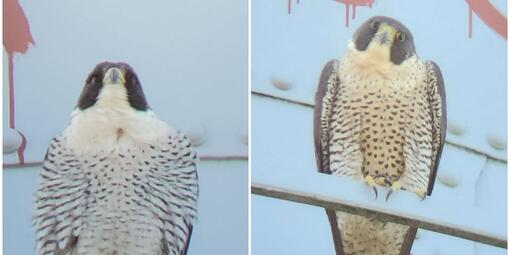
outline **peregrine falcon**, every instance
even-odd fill
[[[185,135],[164,123],[150,110],[137,75],[127,63],[102,62],[96,66],[86,80],[76,108],[72,114],[70,125],[50,142],[45,158],[36,195],[34,225],[36,232],[37,254],[86,255],[149,255],[186,254],[197,212],[198,180],[196,168],[197,156]]]
[[[446,105],[443,79],[439,67],[433,62],[420,60],[416,54],[412,34],[403,24],[389,17],[376,16],[369,19],[358,28],[349,44],[345,53],[340,60],[331,60],[323,69],[315,99],[314,118],[314,136],[317,167],[319,172],[339,176],[346,176],[363,181],[373,188],[377,197],[376,185],[390,187],[386,199],[391,193],[401,189],[415,193],[422,199],[431,194],[445,138],[446,122]],[[341,255],[347,254],[390,255],[409,254],[416,232],[416,228],[337,211],[326,210],[331,226],[336,254]]]

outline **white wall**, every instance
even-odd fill
[[[205,135],[205,144],[196,148],[200,156],[247,158],[248,149],[244,137],[247,131],[248,59],[247,1],[227,0],[203,1],[159,1],[109,0],[67,1],[59,0],[37,1],[19,0],[30,23],[35,45],[26,54],[14,56],[14,73],[16,100],[16,126],[28,139],[26,158],[27,163],[41,161],[51,138],[66,127],[86,77],[97,63],[105,60],[126,62],[133,66],[140,79],[150,106],[161,119],[186,132]],[[199,219],[193,233],[189,254],[245,254],[248,248],[248,168],[246,160],[211,161],[200,162],[199,169],[200,188]],[[21,255],[34,254],[35,242],[31,222],[33,196],[40,166],[20,168],[8,168],[3,171],[4,254]],[[4,51],[4,128],[8,126],[6,56]],[[4,155],[4,164],[17,163],[16,154]]]
[[[42,160],[48,141],[65,127],[69,120],[69,116],[76,103],[86,77],[96,64],[106,60],[126,62],[133,66],[140,79],[150,106],[160,118],[177,127],[192,131],[204,126],[209,141],[197,149],[201,155],[247,155],[247,147],[241,140],[247,129],[248,57],[247,2],[232,0],[202,1],[150,1],[118,0],[102,1],[98,0],[84,1],[70,0],[27,1],[21,0],[21,4],[30,23],[32,34],[36,45],[23,55],[15,54],[14,69],[16,104],[16,126],[28,139],[26,155],[28,161]],[[9,156],[3,160],[8,163],[17,162],[15,157]]]
[[[382,15],[393,17],[405,24],[413,32],[417,53],[422,59],[433,60],[440,66],[444,77],[447,97],[448,125],[464,128],[463,135],[447,134],[447,142],[439,169],[439,175],[448,175],[459,183],[456,187],[449,187],[437,179],[431,199],[438,201],[454,215],[462,216],[466,208],[479,207],[490,215],[491,219],[485,219],[491,227],[487,231],[495,233],[506,233],[507,213],[506,195],[507,181],[507,149],[499,150],[489,144],[488,137],[496,137],[506,145],[507,123],[507,78],[506,69],[507,41],[492,30],[474,14],[473,19],[473,37],[468,39],[468,4],[463,0],[452,1],[432,0],[428,1],[376,0],[373,8],[361,7],[356,8],[356,18],[350,21],[349,27],[345,27],[345,6],[335,1],[292,1],[292,14],[287,14],[287,1],[260,0],[252,2],[253,91],[312,105],[320,72],[327,61],[341,56],[350,38],[359,25],[371,16]],[[252,181],[263,183],[266,179],[275,183],[284,176],[301,176],[300,185],[319,185],[306,178],[316,173],[312,128],[312,108],[257,95],[252,98]],[[334,254],[332,238],[324,209],[259,196],[252,196],[252,254]],[[505,254],[506,250],[473,243],[473,242],[421,230],[419,238],[414,242],[413,255],[452,254]],[[506,17],[506,0],[491,1]],[[290,85],[290,90],[279,90],[273,84],[274,80]],[[292,182],[280,183],[284,187],[292,187]],[[348,189],[342,194],[353,194]]]

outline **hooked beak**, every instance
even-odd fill
[[[114,83],[114,84],[118,83],[122,83],[123,84],[125,80],[124,79],[123,72],[119,69],[115,67],[111,67],[106,73],[104,78],[104,82],[109,83]]]
[[[396,29],[389,25],[385,23],[382,23],[379,28],[375,36],[378,40],[380,44],[386,44],[390,45],[392,44],[394,39],[397,32]]]

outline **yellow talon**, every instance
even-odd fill
[[[369,175],[368,174],[365,178],[365,182],[370,186],[372,187],[376,185],[376,183],[373,177]]]
[[[391,187],[386,197],[386,201],[387,201],[389,197],[392,193],[393,192],[394,192],[401,189],[401,186],[399,182],[397,181],[396,181],[391,184]]]
[[[416,192],[419,197],[420,197],[422,201],[426,198],[427,194],[426,191],[420,191]]]
[[[386,180],[388,179],[384,176],[376,176],[375,179],[376,184],[383,186],[387,185],[386,184]]]
[[[401,186],[399,182],[398,181],[394,181],[396,182],[393,182],[391,186],[391,190],[396,191],[401,189]]]
[[[367,184],[368,185],[373,188],[373,189],[375,193],[375,199],[377,199],[378,195],[378,193],[376,187],[375,188],[376,183],[373,177],[369,175],[366,175],[364,179]]]

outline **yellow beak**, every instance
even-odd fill
[[[125,82],[124,73],[122,70],[115,67],[112,67],[105,73],[104,82],[109,83],[117,83],[124,84]]]
[[[375,37],[379,39],[379,41],[381,44],[385,44],[387,43],[392,44],[394,40],[397,30],[393,27],[385,23],[381,23]]]

